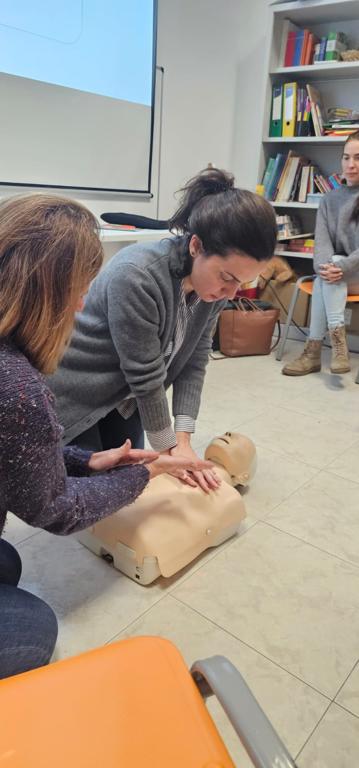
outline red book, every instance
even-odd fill
[[[296,39],[296,31],[289,31],[288,33],[285,53],[284,64],[285,67],[289,67],[293,65],[294,56]]]
[[[310,34],[309,30],[305,28],[304,32],[304,36],[301,54],[300,61],[300,65],[304,65],[306,62],[305,63],[307,49],[308,45],[308,41]]]

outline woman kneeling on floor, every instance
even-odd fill
[[[318,211],[315,236],[314,269],[317,275],[313,287],[309,338],[300,357],[284,366],[282,373],[286,375],[298,376],[320,371],[322,343],[328,327],[332,348],[332,357],[330,369],[332,373],[341,374],[350,371],[350,361],[346,338],[344,312],[348,294],[359,294],[359,131],[350,136],[345,143],[342,159],[342,170],[346,184],[341,187],[326,194],[322,200]]]

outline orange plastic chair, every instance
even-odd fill
[[[169,641],[154,636],[124,640],[45,667],[0,681],[0,766],[10,768],[141,768],[233,768],[234,764],[206,708],[200,693],[207,695],[215,691],[257,768],[295,768],[294,762],[236,669],[222,656],[195,663],[191,675],[178,651]]]
[[[288,336],[289,330],[294,312],[297,299],[300,291],[311,296],[313,291],[313,283],[316,275],[311,275],[309,276],[304,276],[298,279],[295,285],[291,301],[288,309],[287,318],[282,334],[282,338],[277,350],[276,357],[277,360],[281,360],[284,352],[285,346]],[[359,303],[359,295],[352,294],[354,295],[348,295],[347,299],[347,303]],[[359,383],[359,371],[356,381]]]

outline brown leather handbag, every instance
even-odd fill
[[[279,309],[266,302],[256,301],[246,298],[241,298],[229,303],[228,307],[221,314],[219,320],[219,347],[222,354],[231,357],[254,355],[267,355],[276,347],[280,339]],[[272,338],[277,323],[278,329],[278,337],[272,347]]]

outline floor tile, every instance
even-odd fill
[[[127,628],[121,635],[128,637],[136,635],[160,635],[169,639],[179,648],[189,667],[197,659],[217,654],[226,656],[238,668],[274,726],[280,734],[288,749],[296,753],[304,743],[329,704],[327,699],[271,662],[173,598],[168,596]],[[235,762],[242,767],[252,766],[219,704],[213,699],[209,699],[208,706]]]
[[[359,719],[334,704],[333,703],[297,760],[298,768],[354,768],[358,765],[359,745]]]
[[[250,436],[256,445],[261,445],[281,455],[298,460],[317,468],[323,468],[331,461],[357,442],[357,435],[347,428],[338,429],[337,425],[323,417],[300,414],[286,408],[273,407],[266,414],[247,421],[241,425],[241,430]]]
[[[357,664],[339,693],[336,697],[336,701],[359,718],[359,664]]]
[[[290,406],[293,398],[312,389],[313,383],[309,377],[291,378],[281,375],[282,364],[277,362],[273,354],[269,356],[239,358],[223,361],[226,365],[222,367],[222,361],[218,364],[222,369],[222,373],[213,370],[216,363],[210,363],[206,379],[208,383],[217,388],[221,396],[235,392],[241,397],[245,393],[258,400],[266,410],[274,405],[285,405]]]
[[[324,694],[333,698],[358,659],[359,613],[359,569],[324,553],[259,521],[240,539],[173,591],[174,596],[216,623]]]
[[[143,588],[121,574],[110,565],[87,550],[72,537],[61,538],[42,532],[19,547],[23,565],[23,573],[20,586],[40,596],[53,607],[59,621],[59,638],[56,650],[56,658],[61,658],[103,644],[163,596],[165,590],[157,584]]]
[[[303,487],[298,490],[267,516],[266,521],[283,531],[298,537],[332,554],[359,565],[359,489],[357,484],[323,471],[318,474]]]
[[[359,393],[359,386],[354,384],[352,379],[347,379],[347,375],[343,376],[332,375],[328,374],[322,385],[315,390],[312,387],[310,393],[303,393],[293,398],[290,406],[293,410],[314,416],[324,416],[329,420],[338,425],[338,428],[344,426],[356,432],[359,438],[359,411],[358,407]]]
[[[278,461],[278,454],[261,446],[257,446],[257,471],[248,488],[244,489],[243,497],[248,514],[259,519],[263,518],[280,503],[317,474],[318,470],[312,468],[305,464],[283,456]]]
[[[34,527],[27,524],[19,518],[9,512],[6,517],[6,521],[3,533],[3,537],[12,544],[16,545],[37,534],[38,534],[40,529]]]
[[[255,397],[251,394],[248,387],[242,385],[240,380],[233,379],[230,388],[217,387],[208,385],[204,387],[200,412],[198,421],[199,425],[203,421],[211,424],[213,431],[213,436],[220,435],[227,431],[234,431],[237,426],[245,420],[259,415],[265,411],[265,405],[261,398]]]
[[[23,572],[20,586],[40,596],[52,606],[59,620],[59,639],[56,650],[56,658],[61,658],[104,643],[156,602],[162,598],[164,594],[179,585],[247,531],[257,522],[254,518],[246,518],[241,524],[238,534],[217,547],[209,549],[170,579],[160,578],[152,584],[145,587],[137,584],[81,545],[74,537],[60,538],[43,531],[17,547],[23,563]]]
[[[332,473],[340,477],[359,483],[359,442],[341,454],[328,465],[327,470]]]

